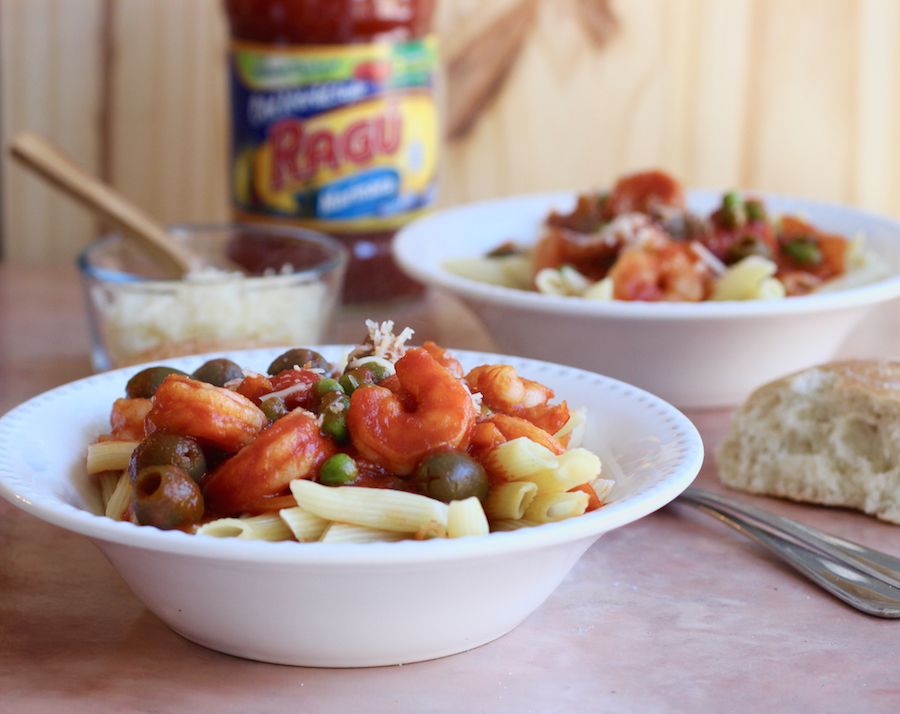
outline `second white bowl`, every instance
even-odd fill
[[[762,194],[771,213],[803,215],[821,229],[849,236],[863,232],[868,247],[888,263],[892,276],[879,282],[837,292],[774,300],[689,303],[595,301],[577,297],[560,297],[496,286],[458,276],[442,267],[447,259],[479,257],[508,240],[532,244],[539,236],[543,220],[551,209],[568,212],[575,203],[574,192],[530,195],[477,203],[441,211],[408,225],[397,234],[394,249],[399,264],[413,279],[450,292],[463,300],[483,322],[502,352],[591,370],[636,385],[681,408],[714,408],[736,406],[755,388],[775,378],[829,360],[872,306],[900,296],[900,222],[847,207]],[[688,194],[689,207],[707,214],[721,199],[720,193],[693,191]]]

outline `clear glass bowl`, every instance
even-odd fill
[[[323,343],[338,305],[348,260],[348,251],[334,239],[310,230],[248,224],[182,225],[170,227],[171,234],[209,260],[212,266],[230,265],[240,267],[247,274],[216,268],[200,271],[179,280],[167,276],[165,265],[144,250],[137,242],[118,234],[108,235],[90,244],[78,258],[91,330],[93,367],[97,371],[184,355],[254,347],[315,345]]]

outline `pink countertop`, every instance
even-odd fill
[[[146,610],[87,539],[50,526],[0,500],[0,712],[342,712],[735,712],[897,712],[900,708],[900,621],[862,616],[791,571],[742,536],[692,508],[676,504],[599,539],[545,603],[510,634],[478,649],[443,659],[395,667],[348,670],[309,669],[263,664],[216,653],[182,639]],[[90,373],[87,330],[73,267],[0,265],[0,413],[45,390]],[[414,326],[418,339],[434,339],[449,347],[491,349],[490,341],[461,306],[447,296],[429,295],[418,304],[386,308],[389,314],[364,314]],[[900,529],[857,513],[737,495],[742,499],[900,557]],[[870,321],[855,339],[856,350],[891,350],[896,331]],[[727,425],[728,412],[690,413],[710,453]],[[335,341],[356,341],[363,311],[353,309],[336,325]],[[696,485],[723,492],[709,455]]]

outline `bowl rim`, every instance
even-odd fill
[[[282,275],[292,279],[301,278],[312,279],[345,269],[350,259],[349,249],[337,239],[324,233],[300,226],[278,226],[273,224],[240,221],[228,222],[176,223],[165,227],[176,240],[182,240],[186,234],[193,233],[230,230],[234,231],[245,230],[257,233],[288,236],[317,244],[325,250],[326,257],[314,266]],[[84,247],[76,257],[76,264],[82,276],[99,282],[116,283],[170,284],[184,282],[182,278],[145,277],[122,271],[98,266],[92,259],[94,253],[113,243],[120,243],[128,239],[125,232],[112,232],[101,236]],[[208,284],[217,280],[232,280],[234,275],[224,273],[220,278],[204,274],[203,283]],[[279,274],[275,276],[240,276],[243,281],[260,281],[283,276]]]
[[[406,225],[394,236],[393,255],[399,266],[415,280],[446,290],[474,303],[546,314],[607,318],[617,320],[679,320],[748,319],[772,316],[789,316],[846,309],[874,304],[900,296],[900,272],[874,283],[834,291],[775,300],[707,301],[694,303],[595,301],[573,296],[553,296],[485,283],[451,273],[437,266],[421,263],[419,245],[425,241],[432,241],[436,225],[473,213],[508,210],[512,207],[538,203],[549,204],[558,201],[571,201],[582,192],[570,190],[522,194],[468,203],[437,210]],[[825,210],[850,212],[896,231],[900,240],[900,220],[839,203],[832,203],[762,191],[748,190],[742,192],[769,201],[802,204],[802,209],[815,208]],[[723,192],[706,189],[688,189],[688,202],[721,197]]]
[[[576,518],[535,527],[468,538],[357,544],[339,544],[244,541],[204,537],[112,520],[77,507],[52,494],[41,493],[33,483],[26,483],[16,474],[7,449],[0,448],[0,496],[25,511],[45,521],[94,540],[161,553],[225,561],[301,565],[380,565],[442,562],[495,556],[503,553],[527,551],[599,536],[643,517],[668,504],[694,481],[704,461],[704,444],[696,427],[684,414],[660,398],[625,382],[584,370],[533,359],[464,350],[452,350],[455,356],[549,367],[574,376],[585,375],[611,389],[628,391],[631,399],[652,410],[667,427],[677,431],[680,460],[665,477],[642,492]],[[82,393],[100,380],[125,379],[157,361],[99,373],[55,388],[26,401],[0,417],[0,447],[13,435],[16,425],[32,411],[71,392]],[[279,348],[215,352],[165,361],[174,366],[196,363],[217,355],[236,359],[275,354]],[[349,350],[353,345],[323,345],[310,348],[318,350]]]

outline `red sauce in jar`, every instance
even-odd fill
[[[397,229],[430,208],[436,197],[440,136],[437,98],[437,40],[429,32],[435,0],[223,0],[232,35],[231,68],[233,146],[232,189],[236,219],[295,224],[332,234],[347,245],[352,255],[345,285],[344,302],[363,302],[416,294],[422,288],[399,271],[391,256],[391,241]]]

